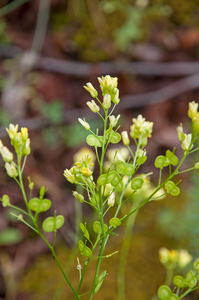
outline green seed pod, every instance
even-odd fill
[[[179,288],[185,288],[187,285],[185,278],[179,275],[178,275],[174,277],[173,280],[173,284],[177,286]]]
[[[94,291],[94,293],[97,293],[99,290],[102,284],[104,279],[107,275],[107,272],[105,271],[103,271],[98,277],[96,281],[96,285]]]
[[[89,233],[84,224],[82,223],[80,223],[80,228],[82,231],[84,235],[84,236],[88,241],[89,239]]]
[[[147,156],[142,156],[144,157],[139,157],[136,162],[138,165],[141,165],[145,163],[147,159]]]
[[[123,183],[121,180],[115,187],[117,191],[121,193],[123,190]]]
[[[102,185],[106,185],[108,182],[108,175],[107,174],[103,174],[100,176],[99,177],[97,180],[97,185],[101,186]]]
[[[47,211],[51,206],[51,201],[48,199],[41,199],[37,198],[33,198],[29,201],[28,205],[31,210],[36,212],[38,213]]]
[[[98,221],[94,221],[93,226],[93,228],[94,232],[98,234],[100,232],[101,228],[100,222]],[[104,232],[107,232],[108,231],[108,227],[105,223],[104,225]]]
[[[171,163],[167,160],[169,159],[164,156],[160,155],[161,156],[156,157],[154,164],[156,168],[158,168],[162,169],[162,168],[167,166]]]
[[[103,138],[104,137],[100,136],[97,137],[92,134],[91,134],[87,136],[86,141],[89,146],[100,147],[102,147],[102,144]]]
[[[199,259],[196,259],[193,265],[194,269],[197,271],[199,271]]]
[[[117,227],[121,225],[121,222],[119,218],[113,218],[109,220],[109,222],[110,226]]]
[[[163,285],[159,287],[158,292],[158,297],[162,300],[169,300],[170,295],[172,294],[171,290],[168,286],[164,285]]]
[[[174,182],[170,181],[168,181],[165,185],[165,190],[170,194],[173,196],[178,196],[180,193],[180,189],[176,186]]]
[[[121,180],[121,178],[117,172],[115,172],[115,176],[114,177],[110,182],[112,186],[116,187]],[[108,175],[108,180],[109,182],[109,178],[110,178]]]
[[[125,162],[121,161],[118,161],[116,164],[116,171],[120,174],[124,174],[125,170]]]
[[[125,167],[124,174],[127,176],[132,176],[134,174],[135,170],[134,166],[131,164],[127,164],[126,162]]]
[[[120,142],[121,138],[120,134],[117,132],[111,131],[110,138],[110,142],[114,144],[116,144]]]
[[[169,160],[171,164],[171,165],[176,166],[178,163],[178,159],[176,155],[169,150],[166,151],[166,156]]]
[[[9,206],[10,202],[10,199],[8,195],[4,194],[2,198],[2,203],[3,207],[5,207]]]
[[[112,171],[108,173],[107,174],[107,183],[111,183],[114,179],[114,178],[119,176],[119,175],[116,171]]]
[[[193,271],[194,270],[190,270],[187,274],[186,276],[186,280],[188,285],[190,289],[194,288],[197,283],[197,280]]]
[[[81,254],[89,258],[91,258],[92,254],[92,250],[91,252],[90,248],[89,248],[83,243],[84,242],[80,240],[78,243],[79,251],[80,249]]]
[[[63,226],[64,222],[64,217],[61,215],[54,217],[49,217],[46,219],[44,221],[42,225],[43,230],[46,232],[50,232],[55,231]]]
[[[144,183],[144,181],[142,177],[137,177],[133,179],[131,183],[131,188],[136,191],[142,187]]]

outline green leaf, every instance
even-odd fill
[[[80,228],[82,231],[84,235],[84,236],[88,241],[89,239],[89,233],[84,224],[82,223],[80,223]]]
[[[166,151],[166,156],[169,160],[172,165],[175,166],[178,164],[178,159],[176,155],[169,150]]]
[[[84,242],[80,240],[78,243],[79,251],[80,249],[81,254],[89,258],[91,258],[92,254],[92,250],[91,252],[90,248],[89,248],[83,243]]]
[[[104,137],[100,136],[97,137],[92,134],[91,134],[87,136],[86,141],[89,146],[100,147],[102,147],[102,144],[103,138]]]
[[[28,205],[31,210],[36,212],[38,213],[47,211],[51,206],[51,201],[48,199],[41,199],[37,198],[33,198],[29,201]]]
[[[64,217],[61,215],[54,217],[49,217],[46,219],[44,221],[42,225],[43,230],[46,232],[50,232],[55,231],[63,226],[64,222]]]
[[[113,218],[109,220],[109,222],[110,226],[117,227],[121,225],[121,222],[119,218]]]
[[[137,177],[133,179],[131,183],[131,188],[136,191],[137,190],[139,189],[143,186],[144,182],[143,178],[141,177]]]

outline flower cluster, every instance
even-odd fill
[[[28,132],[27,128],[21,128],[21,132],[18,132],[18,125],[14,126],[15,125],[11,124],[10,123],[9,128],[6,128],[7,131],[11,141],[11,144],[14,146],[16,153],[20,155],[20,157],[25,156],[30,154],[30,140],[28,136]],[[17,166],[13,160],[14,158],[13,154],[7,147],[3,145],[2,141],[0,139],[0,153],[2,157],[5,162],[5,166],[7,173],[10,177],[14,177],[14,178],[18,176],[18,173]]]
[[[68,181],[72,183],[76,183],[85,182],[88,178],[92,180],[92,176],[93,170],[92,172],[91,168],[93,165],[93,163],[91,163],[91,158],[88,154],[86,157],[86,154],[85,157],[80,158],[82,159],[78,159],[79,161],[75,163],[75,167],[74,165],[70,170],[66,169],[64,172],[64,175]]]
[[[142,143],[141,143],[144,147],[147,143],[147,138],[150,138],[152,133],[153,126],[153,122],[145,121],[145,119],[142,115],[138,115],[138,117],[132,119],[133,123],[133,124],[130,128],[130,136],[135,139],[142,138]]]
[[[183,249],[181,250],[169,250],[166,248],[162,247],[159,251],[160,262],[168,269],[173,269],[177,267],[184,268],[191,262],[192,258],[192,257],[188,252],[188,251]]]
[[[22,155],[20,156],[25,156],[30,154],[31,149],[30,148],[30,141],[29,137],[28,130],[26,127],[22,127],[20,132],[18,132],[18,125],[16,125],[10,124],[8,129],[7,127],[6,129],[11,141],[11,145],[13,145],[15,149],[16,153],[18,153]]]

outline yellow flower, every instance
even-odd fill
[[[198,103],[196,103],[193,101],[189,103],[189,105],[188,116],[192,119],[196,116],[198,108]]]
[[[28,129],[26,127],[22,127],[21,130],[21,136],[23,141],[26,141],[28,138]]]
[[[85,176],[87,178],[91,176],[92,175],[92,171],[88,168],[83,167],[81,171],[82,171],[83,176]]]

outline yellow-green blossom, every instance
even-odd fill
[[[94,98],[96,98],[98,96],[98,92],[97,91],[90,82],[86,84],[87,85],[83,87],[90,93],[90,95]]]
[[[193,101],[189,103],[189,105],[188,116],[192,119],[196,116],[198,108],[198,103],[196,103]]]
[[[9,136],[11,140],[13,140],[17,134],[18,130],[18,124],[14,126],[13,124],[10,124],[8,129],[7,127],[6,130],[7,131]]]
[[[18,172],[16,166],[16,165],[13,161],[10,163],[6,162],[5,165],[5,166],[8,176],[12,177],[16,177],[18,176]]]
[[[97,113],[100,109],[98,105],[96,104],[94,100],[90,101],[89,101],[86,103],[88,107],[89,107],[92,112]]]
[[[121,134],[123,144],[126,146],[127,146],[131,143],[130,142],[128,135],[128,132],[127,131],[123,131]]]

